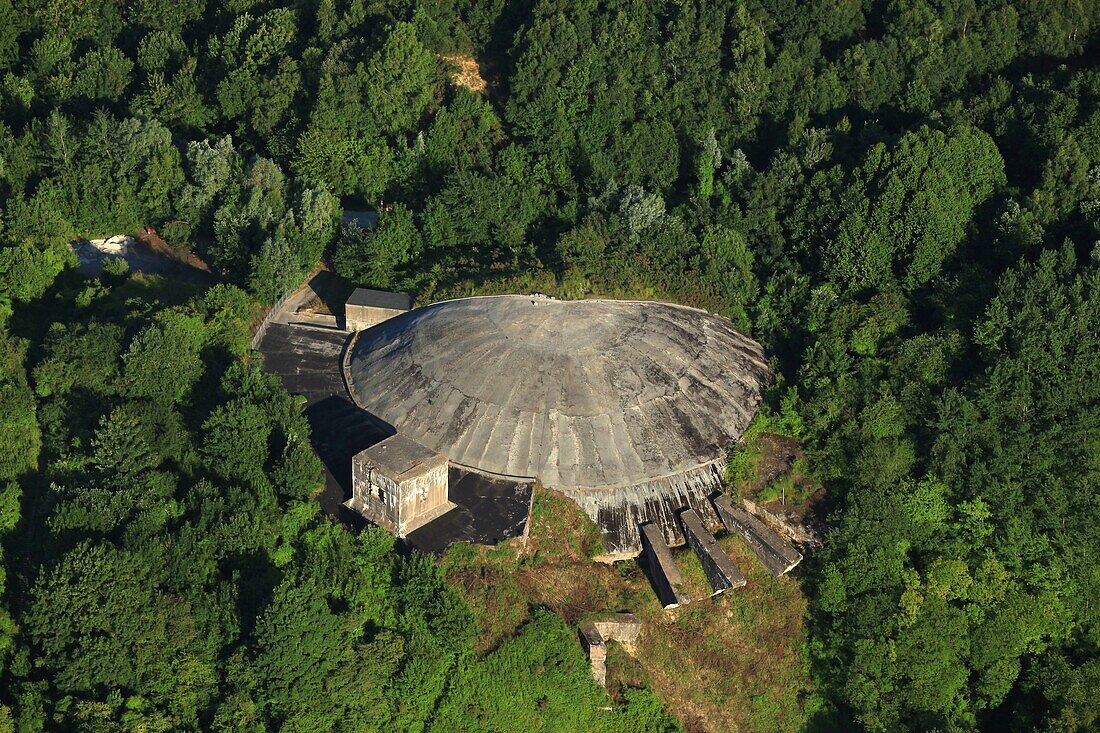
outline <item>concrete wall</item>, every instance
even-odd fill
[[[629,647],[635,643],[641,631],[642,623],[636,615],[629,613],[619,613],[608,616],[597,618],[592,624],[602,637],[606,640],[613,640]]]
[[[681,513],[680,517],[687,542],[699,559],[705,574],[715,594],[746,585],[746,580],[735,565],[710,532],[706,530],[694,509],[687,509]]]
[[[352,475],[353,493],[352,501],[357,505],[352,507],[374,523],[396,534],[400,534],[399,529],[400,522],[398,497],[399,487],[395,482],[376,470],[359,454],[353,457]]]
[[[641,542],[646,557],[651,579],[665,608],[672,609],[690,602],[689,596],[684,592],[682,575],[658,526],[654,524],[646,524],[641,527]]]
[[[618,613],[604,616],[581,626],[579,631],[582,645],[588,655],[593,676],[601,686],[606,686],[606,674],[607,642],[612,640],[621,643],[628,653],[634,654],[634,645],[641,631],[641,621],[636,615],[628,613]]]
[[[803,559],[801,555],[773,530],[768,527],[760,520],[735,503],[728,495],[722,495],[714,499],[714,504],[728,531],[740,534],[768,572],[776,576],[782,575],[795,567]]]
[[[406,312],[405,310],[383,308],[346,304],[345,309],[345,330],[352,331],[364,330],[389,319]]]
[[[599,685],[606,686],[606,662],[607,650],[605,640],[593,624],[581,626],[580,633],[581,642],[589,658],[592,674]]]
[[[440,508],[448,508],[452,506],[448,499],[448,467],[446,463],[442,463],[423,473],[402,481],[400,488],[398,512],[400,516],[398,534],[403,536],[439,515]]]

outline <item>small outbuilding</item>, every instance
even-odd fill
[[[348,298],[345,305],[345,330],[350,331],[364,330],[410,310],[412,305],[412,298],[409,294],[375,290],[364,288],[356,288]]]
[[[416,529],[444,514],[455,506],[448,498],[448,461],[446,457],[401,434],[396,434],[354,456],[352,463],[352,497],[344,505],[399,536],[404,537]]]

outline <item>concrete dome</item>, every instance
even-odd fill
[[[769,373],[761,347],[722,318],[698,310],[664,303],[596,300],[562,301],[539,297],[494,296],[442,302],[406,313],[360,333],[347,358],[349,385],[359,405],[393,427],[447,456],[454,463],[505,476],[534,477],[575,497],[596,518],[603,495],[709,467],[711,474],[758,408]]]

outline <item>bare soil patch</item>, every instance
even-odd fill
[[[477,60],[470,56],[458,54],[443,55],[439,57],[451,67],[451,79],[454,84],[475,92],[486,92],[488,85],[482,74]]]

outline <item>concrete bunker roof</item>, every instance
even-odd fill
[[[759,405],[770,374],[761,347],[722,318],[703,311],[665,303],[598,300],[562,301],[532,296],[492,296],[441,302],[406,313],[361,333],[347,360],[350,387],[359,406],[458,464],[505,476],[540,478],[544,484],[560,489],[613,490],[683,473],[721,460],[727,447],[740,438]]]
[[[364,288],[356,288],[346,301],[346,305],[381,308],[408,311],[412,305],[412,298],[409,294],[375,290]]]
[[[398,433],[364,450],[361,455],[377,470],[394,481],[400,481],[425,472],[447,462],[446,457],[437,452],[406,436]]]

